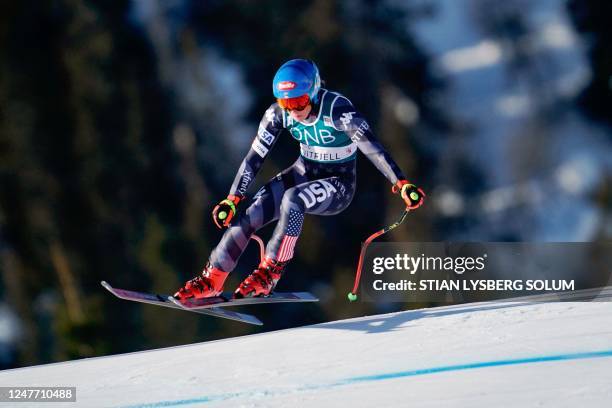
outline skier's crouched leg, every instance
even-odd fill
[[[287,190],[283,195],[280,207],[280,218],[272,237],[269,242],[266,251],[266,255],[257,268],[239,285],[234,294],[235,298],[262,296],[269,296],[280,279],[289,260],[293,257],[295,245],[302,228],[305,206],[299,196],[300,188],[294,187]]]
[[[218,295],[222,292],[224,283],[228,275],[234,268],[253,234],[265,224],[275,219],[277,211],[273,204],[273,198],[271,194],[260,194],[244,212],[239,214],[234,220],[210,255],[209,261],[201,274],[192,279],[176,292],[175,297],[180,299],[209,297]]]

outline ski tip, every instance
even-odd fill
[[[179,307],[181,309],[201,314],[213,316],[255,325],[262,326],[263,322],[256,317],[251,315],[229,311],[222,308],[216,308],[214,307],[198,309],[191,309],[183,304],[180,300],[171,295],[167,297],[167,300]]]
[[[241,313],[233,312],[223,309],[218,309],[213,307],[213,308],[207,310],[212,310],[216,313],[222,313],[227,318],[232,320],[236,320],[244,323],[248,323],[252,324],[256,326],[263,326],[263,322],[256,317],[252,315]]]
[[[111,290],[112,288],[112,286],[105,281],[102,281],[100,282],[103,287],[108,290]]]

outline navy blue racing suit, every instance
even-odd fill
[[[269,223],[278,220],[273,234],[266,247],[266,257],[285,263],[293,257],[296,243],[302,229],[304,214],[335,215],[347,208],[352,200],[356,187],[356,162],[357,150],[361,151],[392,184],[405,178],[400,169],[373,134],[368,123],[347,98],[338,93],[321,88],[309,117],[303,122],[296,121],[276,103],[271,105],[260,122],[257,134],[237,173],[229,193],[245,196],[269,152],[285,131],[299,143],[300,155],[294,164],[271,179],[254,195],[245,211],[237,215],[212,253],[209,260],[213,266],[227,272],[232,271],[247,245],[252,234]]]

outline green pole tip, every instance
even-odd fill
[[[347,296],[349,300],[349,301],[353,302],[357,300],[357,295],[351,292],[349,292]]]
[[[410,198],[414,201],[418,200],[419,198],[419,194],[415,192],[411,192],[413,193],[410,193]]]
[[[221,211],[218,216],[219,218],[219,219],[223,220],[227,218],[227,212],[223,211]]]

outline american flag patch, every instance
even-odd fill
[[[294,249],[302,227],[304,216],[301,212],[291,209],[289,215],[289,220],[285,236],[284,236],[278,251],[277,260],[283,262],[290,260],[294,254]]]

